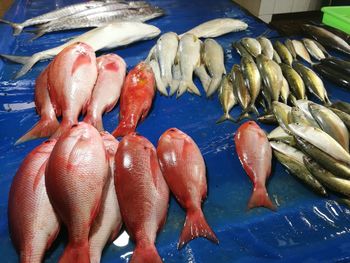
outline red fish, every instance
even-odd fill
[[[270,175],[271,171],[271,166],[272,152],[270,144],[264,131],[253,121],[248,121],[239,127],[234,138],[237,153],[240,161],[244,169],[253,183],[254,187],[253,193],[249,201],[248,206],[249,209],[262,206],[274,210],[276,209],[275,205],[273,204],[268,195],[265,184],[267,179]]]
[[[25,263],[37,263],[42,262],[45,251],[48,250],[58,234],[60,227],[58,219],[49,200],[46,190],[45,183],[45,171],[46,163],[57,140],[49,140],[36,147],[33,151],[29,153],[22,163],[13,180],[9,196],[8,207],[8,215],[10,231],[13,243],[20,254],[20,262]]]
[[[39,114],[41,118],[38,123],[35,124],[33,128],[20,138],[16,142],[15,144],[23,143],[24,142],[38,138],[47,137],[51,136],[59,127],[59,123],[56,117],[56,115],[49,96],[47,81],[48,75],[48,70],[49,66],[37,77],[35,84],[35,104],[37,113]]]
[[[87,107],[87,113],[83,121],[91,124],[96,127],[99,131],[103,130],[102,116],[104,112],[108,112],[112,110],[116,104],[119,98],[122,86],[124,81],[126,70],[126,65],[123,59],[119,56],[115,54],[108,54],[97,58],[98,76],[91,97],[89,104]]]
[[[123,136],[132,132],[134,132],[139,121],[139,120],[143,121],[147,116],[152,104],[155,93],[155,78],[152,70],[150,66],[144,62],[140,62],[136,67],[129,72],[125,80],[124,85],[122,89],[120,101],[120,107],[119,124],[117,128],[112,132],[115,137]]]
[[[201,208],[201,204],[207,195],[206,169],[204,160],[198,147],[194,141],[186,134],[175,128],[171,128],[162,135],[159,140],[157,150],[160,166],[166,181],[170,189],[180,204],[186,211],[187,215],[177,248],[180,249],[188,242],[198,237],[204,237],[216,243],[219,242],[215,234],[207,223]]]
[[[115,240],[121,228],[122,224],[122,220],[121,216],[118,202],[115,190],[114,181],[115,160],[115,156],[118,146],[118,142],[112,135],[107,132],[100,132],[102,138],[107,152],[107,156],[109,164],[109,172],[108,179],[105,186],[101,205],[99,213],[94,222],[90,232],[89,242],[90,250],[90,259],[91,263],[99,263],[101,258],[101,254],[105,245],[108,241],[111,242]]]
[[[91,125],[84,123],[74,124],[71,129],[64,133],[58,140],[52,152],[47,164],[45,181],[49,198],[60,219],[64,223],[68,230],[68,236],[69,240],[64,252],[59,261],[62,263],[70,262],[81,263],[90,263],[88,238],[91,226],[98,213],[102,198],[103,189],[108,177],[108,163],[107,156],[103,141],[98,131]]]
[[[57,116],[62,116],[62,121],[60,126],[55,133],[53,137],[58,137],[71,127],[74,124],[78,123],[78,117],[81,111],[85,112],[87,106],[97,77],[96,57],[93,48],[86,44],[82,43],[75,43],[63,49],[54,59],[51,63],[48,74],[48,88],[51,100]]]
[[[163,226],[166,220],[169,198],[169,191],[160,169],[155,148],[147,139],[135,133],[131,133],[123,138],[119,144],[115,159],[116,163],[115,186],[118,199],[123,220],[127,230],[132,239],[137,243],[130,263],[153,263],[162,262],[154,244],[157,234]]]

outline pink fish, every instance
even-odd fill
[[[138,65],[129,72],[125,80],[124,85],[122,89],[120,103],[120,107],[119,122],[118,127],[114,130],[112,134],[116,137],[123,136],[129,133],[134,132],[136,128],[139,121],[143,121],[147,116],[152,104],[155,93],[155,78],[152,70],[150,66],[144,62],[140,62]]]
[[[115,54],[107,54],[97,58],[98,76],[91,97],[89,104],[87,107],[87,113],[83,121],[91,124],[96,127],[99,131],[103,130],[102,116],[104,112],[108,112],[112,110],[118,101],[125,76],[126,70],[126,65],[123,59],[119,56]]]
[[[45,183],[45,171],[46,163],[57,140],[50,140],[43,143],[30,152],[24,160],[18,170],[13,180],[9,196],[8,207],[8,219],[11,236],[13,243],[20,255],[20,262],[25,263],[37,263],[42,262],[45,251],[48,250],[58,234],[60,227],[58,219],[49,200],[46,190]]]
[[[90,263],[89,248],[88,240],[90,229],[99,211],[104,187],[107,180],[109,167],[106,152],[103,141],[98,131],[92,125],[80,122],[65,132],[58,140],[50,156],[46,169],[46,185],[49,198],[57,214],[68,230],[68,237],[69,241],[59,262],[64,263],[68,262],[83,263]]]
[[[47,137],[51,136],[59,127],[59,123],[56,117],[56,115],[49,96],[47,81],[48,75],[49,66],[37,77],[35,84],[35,104],[37,113],[41,116],[39,122],[34,125],[27,133],[17,140],[15,144],[23,143],[24,142],[38,138]]]
[[[100,132],[102,138],[107,152],[107,156],[109,164],[109,172],[108,179],[106,183],[99,213],[96,218],[91,229],[90,234],[89,240],[90,252],[90,259],[91,263],[99,263],[101,258],[101,254],[106,243],[115,240],[121,228],[122,224],[122,220],[120,212],[114,184],[115,159],[115,155],[118,147],[118,142],[112,135],[107,132]]]
[[[219,242],[215,234],[207,223],[201,208],[201,204],[207,195],[206,169],[204,160],[198,147],[194,141],[186,134],[176,128],[172,128],[163,133],[158,142],[157,150],[160,166],[166,181],[171,191],[174,195],[181,206],[185,209],[187,214],[183,229],[179,240],[178,247],[180,249],[188,242],[198,237],[204,237],[216,243]]]
[[[119,144],[115,159],[116,163],[115,185],[123,221],[130,236],[137,243],[130,263],[153,263],[162,262],[154,244],[157,234],[165,223],[169,199],[169,191],[160,169],[155,148],[147,139],[135,133],[131,133],[123,138]]]
[[[275,210],[276,208],[270,199],[267,192],[265,184],[271,172],[271,168],[272,152],[270,144],[264,131],[253,121],[248,121],[239,127],[234,138],[237,153],[240,161],[244,169],[253,183],[254,187],[253,193],[248,203],[248,207],[249,209],[262,206]]]
[[[63,49],[54,59],[51,63],[48,74],[48,88],[52,104],[58,117],[62,115],[62,121],[60,126],[55,133],[53,137],[58,137],[72,126],[78,122],[78,118],[81,111],[85,112],[87,106],[97,77],[97,70],[95,54],[93,48],[86,44],[82,43],[75,43]]]

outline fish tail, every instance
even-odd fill
[[[32,37],[29,41],[33,41],[39,38],[45,34],[46,33],[45,30],[35,30],[31,31],[27,31],[25,32],[33,33],[36,35]]]
[[[253,112],[257,117],[261,115],[260,114],[255,105],[253,104],[252,104],[248,107],[247,112]]]
[[[327,92],[325,95],[325,103],[324,101],[325,106],[329,106],[333,104],[332,103],[328,97]]]
[[[142,245],[136,244],[136,248],[134,250],[133,254],[131,258],[130,263],[161,263],[163,262],[160,257],[154,244],[144,245],[143,243]]]
[[[219,77],[213,77],[210,82],[209,87],[207,89],[207,98],[214,94],[218,88],[221,82],[221,77],[217,78]]]
[[[233,122],[236,122],[236,120],[234,120],[234,119],[229,113],[225,113],[215,122],[218,124],[223,122],[227,120],[229,120]]]
[[[85,122],[92,125],[93,126],[99,131],[103,131],[104,129],[103,124],[102,117],[101,115],[89,114],[89,113],[84,117],[83,122]]]
[[[250,199],[248,203],[248,209],[254,208],[257,207],[265,207],[270,209],[274,211],[276,210],[276,206],[274,205],[269,197],[265,186],[256,186]]]
[[[26,56],[19,56],[3,54],[0,54],[0,57],[4,59],[9,60],[9,61],[21,64],[26,64],[29,60],[32,57]]]
[[[63,118],[63,120],[58,128],[55,132],[51,137],[52,138],[59,138],[61,135],[70,130],[73,125],[77,123],[70,120],[64,120]]]
[[[23,64],[23,67],[16,73],[15,77],[16,79],[22,76],[28,72],[33,66],[35,64],[42,58],[42,55],[39,53],[37,53],[30,57],[28,56],[16,56],[12,55],[0,54],[0,57],[11,61],[16,63]]]
[[[89,248],[88,242],[87,240],[81,244],[77,245],[69,243],[68,244],[65,249],[60,259],[59,258],[59,263],[90,263]]]
[[[242,120],[246,118],[248,119],[252,119],[252,118],[247,111],[243,111],[239,116],[237,120],[236,121],[236,122],[240,122]]]
[[[173,79],[171,83],[169,83],[170,88],[169,92],[169,96],[170,96],[174,95],[177,90],[178,90],[179,86],[179,80],[177,80]]]
[[[0,22],[3,23],[10,25],[13,29],[14,30],[13,35],[15,36],[19,35],[22,31],[23,30],[23,26],[20,24],[8,21],[9,20],[0,19]]]
[[[168,96],[168,93],[166,89],[167,84],[166,83],[163,79],[159,78],[158,81],[156,81],[157,90],[163,95],[166,96]]]
[[[191,80],[187,82],[187,89],[190,93],[194,93],[196,95],[201,96],[201,94],[198,88],[193,82],[192,80]],[[181,86],[181,83],[180,84]]]
[[[116,137],[121,137],[126,135],[130,133],[135,131],[137,123],[131,121],[125,120],[124,120],[120,122],[119,123],[117,127],[112,133],[113,136]],[[131,124],[131,123],[135,123],[136,124]]]
[[[33,127],[25,134],[15,142],[15,145],[31,140],[39,138],[48,137],[52,135],[58,128],[60,124],[56,118],[41,118]]]
[[[184,92],[188,90],[190,92],[195,94],[199,96],[201,95],[200,92],[193,82],[192,80],[188,81],[184,80],[181,80],[179,84],[179,86],[177,90],[177,94],[176,98],[179,98]]]
[[[208,224],[201,209],[197,209],[193,211],[188,211],[186,217],[183,229],[179,239],[178,248],[179,249],[181,249],[185,244],[194,239],[198,237],[203,237],[208,239],[217,244],[220,242],[211,228]]]

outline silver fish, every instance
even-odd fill
[[[293,59],[292,55],[291,54],[285,45],[280,42],[281,41],[277,41],[274,43],[274,47],[276,51],[284,63],[289,64],[287,65],[292,65]]]
[[[284,43],[291,55],[292,55],[293,59],[294,60],[295,60],[297,55],[292,40],[288,39],[286,39]]]
[[[306,99],[305,90],[305,86],[303,81],[299,74],[290,66],[286,64],[282,63],[280,65],[282,72],[284,76],[287,80],[289,84],[291,90],[294,95],[297,99]]]
[[[300,109],[303,113],[308,122],[309,123],[303,122],[300,123],[302,124],[306,124],[306,125],[318,128],[320,128],[320,127],[314,118],[309,109],[309,103],[311,103],[311,101],[304,99],[299,99],[301,100],[297,100],[295,106]]]
[[[297,55],[303,59],[310,64],[312,64],[311,58],[310,58],[309,54],[305,48],[305,47],[301,41],[296,40],[292,40],[293,45]]]
[[[310,55],[314,58],[319,61],[325,58],[325,56],[321,49],[317,46],[313,40],[307,38],[303,38],[303,42]]]
[[[283,78],[280,94],[281,99],[283,102],[283,103],[287,104],[289,95],[290,93],[289,85],[288,82],[284,76]]]
[[[218,119],[216,123],[220,123],[226,120],[229,120],[235,122],[235,120],[231,117],[229,113],[232,108],[237,104],[237,99],[234,94],[232,81],[228,75],[225,75],[222,80],[219,92],[219,98],[224,114]]]
[[[253,57],[257,57],[257,55],[261,54],[261,46],[258,40],[255,39],[250,37],[246,37],[242,38],[241,41],[240,41],[242,45]]]
[[[165,86],[162,79],[161,80],[161,75],[159,65],[157,61],[155,60],[151,60],[149,63],[150,67],[151,66],[153,73],[155,77],[157,90],[163,95],[166,96],[168,96],[168,94]]]
[[[282,63],[282,61],[279,55],[275,49],[273,51],[273,61],[274,61],[278,64]]]
[[[246,56],[253,58],[252,57],[250,54],[243,46],[240,42],[241,41],[237,41],[233,43],[232,44],[232,48],[233,46],[241,57]]]
[[[261,49],[262,54],[263,54],[268,58],[272,60],[274,55],[274,51],[273,46],[270,40],[265,37],[258,37],[257,39],[259,42],[261,46],[262,51]]]
[[[194,72],[197,77],[199,78],[206,93],[208,92],[208,89],[211,82],[211,78],[207,72],[207,71],[204,64],[201,64],[200,66],[196,68]]]

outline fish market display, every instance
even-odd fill
[[[158,233],[165,223],[167,214],[169,197],[169,189],[164,179],[158,163],[157,153],[153,145],[145,138],[135,133],[132,133],[125,136],[119,144],[115,159],[116,164],[115,186],[123,221],[129,234],[136,244],[130,262],[162,262],[160,257],[154,244]]]
[[[207,190],[206,169],[204,160],[198,147],[191,137],[176,128],[171,128],[161,135],[157,148],[157,154],[159,159],[160,167],[163,173],[165,179],[171,191],[179,203],[186,211],[186,217],[183,229],[179,239],[178,248],[182,248],[188,242],[198,237],[204,237],[216,243],[219,242],[215,234],[207,223],[201,208],[201,204],[207,195]]]
[[[30,57],[7,55],[1,54],[0,56],[16,63],[24,64],[21,70],[17,72],[16,77],[17,79],[27,73],[32,67],[36,63],[41,60],[52,58],[68,46],[78,42],[82,42],[92,47],[93,50],[96,51],[108,49],[112,49],[142,40],[154,38],[161,32],[157,27],[139,22],[114,22],[102,27],[91,30],[59,46],[46,50],[44,50],[34,54]]]
[[[136,128],[139,121],[143,121],[147,116],[152,104],[155,93],[155,78],[151,68],[149,65],[141,61],[137,66],[130,71],[126,77],[123,88],[122,89],[120,101],[120,106],[119,123],[117,127],[113,132],[113,135],[116,137],[123,136],[135,131]]]
[[[98,75],[88,104],[86,107],[86,115],[83,121],[89,123],[100,131],[103,130],[102,115],[104,112],[108,112],[112,110],[118,101],[120,95],[124,80],[126,71],[126,65],[123,59],[119,56],[115,54],[109,54],[98,57],[96,61],[98,71]]]
[[[219,98],[224,114],[217,121],[217,123],[220,123],[226,120],[236,121],[230,116],[229,112],[237,102],[237,97],[236,99],[233,89],[233,85],[230,76],[224,76],[223,81],[222,79],[221,86],[219,92]]]
[[[103,193],[104,186],[108,177],[108,162],[102,138],[96,129],[91,125],[84,123],[80,123],[75,125],[68,131],[59,138],[52,152],[48,161],[45,176],[45,180],[48,196],[58,216],[62,222],[67,228],[69,241],[59,262],[90,262],[89,249],[89,243],[88,241],[90,229],[98,213]]]
[[[263,130],[253,121],[248,121],[240,126],[237,131],[234,138],[236,150],[241,163],[254,185],[253,193],[248,203],[248,208],[250,209],[256,207],[263,206],[275,211],[277,209],[270,199],[267,192],[265,184],[271,172],[271,164],[272,152],[270,144]]]
[[[46,162],[57,140],[50,140],[41,144],[28,154],[22,163],[13,179],[9,195],[8,206],[8,219],[10,232],[12,241],[19,254],[19,262],[42,262],[44,254],[55,240],[60,228],[60,223],[49,200],[46,190],[45,183],[45,172]]]

